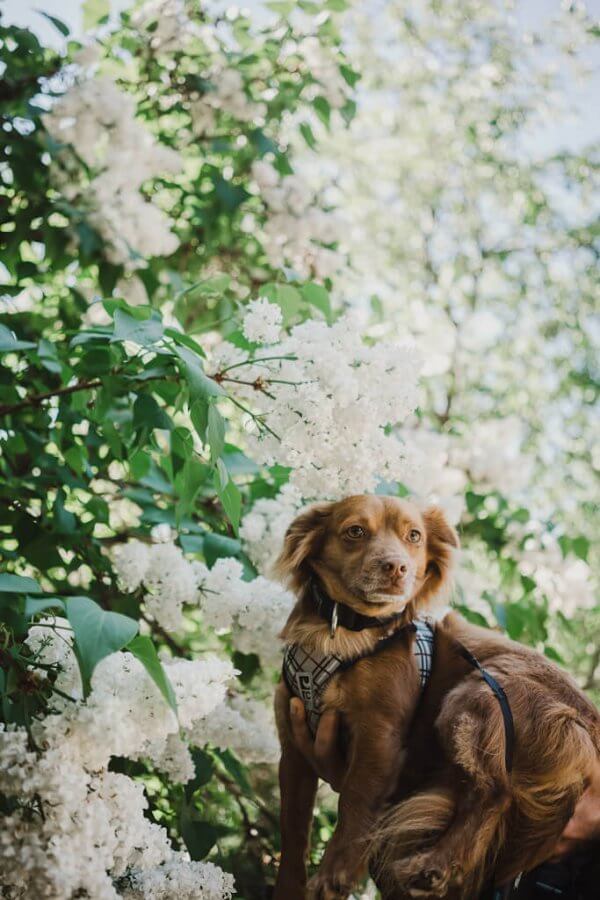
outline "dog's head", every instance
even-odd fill
[[[287,530],[282,551],[275,565],[275,573],[298,592],[313,575],[318,575],[331,597],[360,611],[377,615],[383,612],[401,612],[412,602],[419,606],[437,594],[449,580],[453,550],[459,546],[458,536],[439,508],[433,507],[420,511],[414,504],[397,498],[374,495],[356,495],[334,503],[314,505],[299,515]]]

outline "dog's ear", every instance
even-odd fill
[[[457,532],[448,522],[444,513],[441,508],[433,506],[426,509],[423,513],[423,517],[427,531],[427,571],[430,578],[430,585],[436,592],[448,580],[451,572],[454,552],[461,546]]]
[[[282,551],[274,563],[272,571],[274,576],[294,587],[299,586],[307,573],[307,562],[309,558],[317,553],[319,545],[325,534],[327,523],[331,509],[331,503],[320,503],[312,506],[305,510],[291,523],[286,532]]]

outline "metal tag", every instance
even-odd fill
[[[331,621],[330,630],[330,638],[334,638],[336,631],[338,623],[338,604],[334,602]]]

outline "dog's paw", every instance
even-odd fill
[[[421,855],[397,862],[393,867],[393,873],[395,878],[402,886],[409,896],[416,898],[427,897],[444,897],[451,886],[458,886],[461,881],[460,874],[455,867],[441,865],[429,856]]]
[[[346,872],[342,871],[331,873],[319,873],[312,878],[308,883],[307,896],[310,900],[346,900],[352,889],[352,884]]]

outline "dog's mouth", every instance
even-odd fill
[[[411,566],[406,573],[390,578],[382,577],[381,573],[367,569],[346,577],[341,573],[336,573],[340,584],[348,594],[352,595],[356,601],[374,607],[391,606],[390,613],[402,613],[412,599],[419,582],[418,574]],[[377,614],[374,610],[373,614]]]
[[[412,595],[414,584],[414,578],[409,575],[403,579],[400,583],[383,585],[363,585],[362,592],[365,602],[372,604],[393,604],[397,607],[398,611],[402,611],[410,601]]]
[[[371,591],[365,594],[365,601],[374,604],[394,604],[400,611],[404,609],[410,600],[410,592],[405,590],[399,591],[381,591]]]

